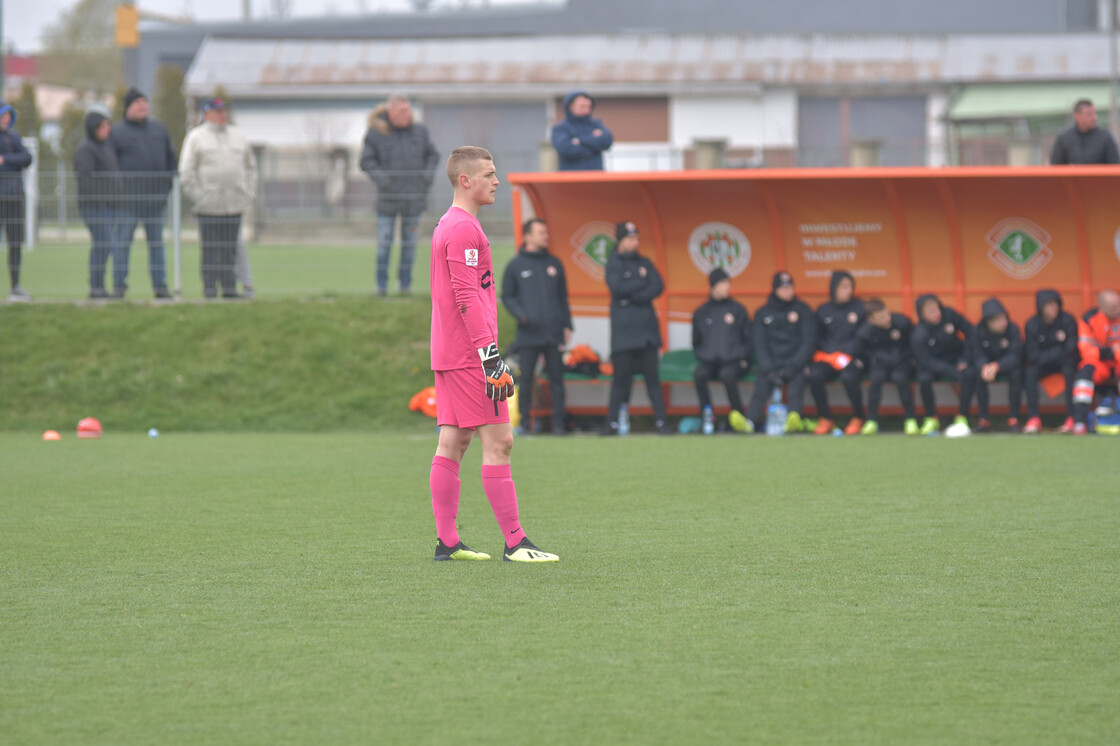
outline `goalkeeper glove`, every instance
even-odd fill
[[[514,381],[510,369],[499,355],[496,343],[477,349],[481,360],[486,382],[486,396],[494,402],[504,401],[514,393]]]

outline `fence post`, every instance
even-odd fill
[[[67,205],[66,172],[64,164],[60,161],[57,167],[57,174],[56,195],[58,199],[58,217],[59,239],[64,240],[66,236],[67,213],[66,209]]]
[[[32,157],[32,163],[23,173],[26,199],[25,204],[25,239],[24,250],[33,251],[36,246],[38,235],[38,226],[37,221],[39,197],[38,162],[38,138],[26,138],[22,141]]]
[[[173,296],[177,301],[182,299],[182,227],[181,210],[182,206],[180,178],[176,172],[173,176],[171,195],[171,223],[174,259],[173,260]]]

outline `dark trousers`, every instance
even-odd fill
[[[830,364],[823,362],[815,362],[810,365],[808,379],[809,386],[816,404],[819,416],[823,418],[832,419],[832,415],[828,400],[827,383],[839,377],[847,394],[853,410],[853,416],[860,419],[864,419],[864,411],[860,386],[863,373],[863,369],[853,362],[841,370],[837,370]]]
[[[751,420],[757,429],[762,429],[765,425],[764,417],[766,409],[774,389],[779,385],[772,381],[765,375],[760,375],[755,385],[755,389],[749,407],[747,418]],[[807,380],[807,376],[803,368],[795,369],[789,379],[782,379],[788,399],[787,406],[787,411],[801,413],[803,406],[803,398]]]
[[[543,356],[552,399],[552,428],[555,430],[564,428],[566,419],[563,360],[561,351],[557,345],[521,346],[517,350],[521,361],[521,380],[518,395],[518,406],[524,428],[530,423],[535,377],[535,371],[538,360]]]
[[[954,377],[960,388],[960,402],[958,413],[967,417],[978,379],[978,371],[973,365],[969,365],[962,370],[954,370]],[[919,368],[917,372],[917,379],[925,413],[927,417],[937,417],[936,398],[934,392],[933,384],[940,374],[929,369]]]
[[[119,230],[120,211],[117,207],[99,206],[82,206],[79,212],[90,233],[92,242],[89,265],[89,280],[91,290],[104,290],[106,266],[111,255],[113,262],[114,287],[123,287],[125,282],[126,262],[123,255],[124,249]]]
[[[660,384],[658,348],[652,346],[639,349],[613,352],[611,358],[614,368],[614,373],[610,390],[608,420],[611,426],[617,426],[621,404],[629,402],[634,375],[641,374],[644,379],[653,410],[655,421],[660,425],[666,422],[666,409]]]
[[[1024,384],[1024,373],[1021,367],[1002,372],[997,375],[997,380],[1001,378],[1008,382],[1009,418],[1018,419],[1020,415],[1022,395]],[[976,384],[976,393],[979,417],[983,419],[989,419],[989,383],[977,377]]]
[[[216,297],[218,283],[223,287],[223,296],[236,296],[234,265],[238,236],[240,231],[241,215],[205,215],[199,214],[198,218],[201,247],[201,271],[205,297]]]
[[[726,387],[730,409],[744,413],[741,397],[739,391],[739,380],[746,372],[746,368],[742,367],[738,361],[728,363],[716,362],[699,362],[694,372],[694,380],[700,404],[701,412],[707,407],[711,407],[711,398],[709,384],[712,380],[718,380]]]
[[[143,224],[148,246],[148,264],[153,289],[166,288],[166,262],[163,235],[165,220],[166,198],[150,197],[143,195],[133,195],[126,200],[120,219],[121,240],[123,248],[123,261],[124,276],[127,277],[131,246],[137,226]]]
[[[6,194],[0,196],[0,222],[5,226],[8,245],[8,266],[12,288],[19,285],[19,279],[22,256],[22,245],[25,235],[25,216],[26,206],[24,194]]]
[[[1067,417],[1073,414],[1073,396],[1072,392],[1074,377],[1077,367],[1077,360],[1073,358],[1068,358],[1058,363],[1040,366],[1034,365],[1028,365],[1025,374],[1025,381],[1027,408],[1027,418],[1037,417],[1039,413],[1040,395],[1040,382],[1043,377],[1060,372],[1065,380],[1065,396]]]
[[[877,421],[882,398],[882,390],[884,385],[888,380],[895,384],[898,390],[899,398],[906,418],[915,419],[914,399],[911,384],[913,373],[913,367],[909,361],[905,361],[893,367],[877,362],[872,362],[870,376],[867,411],[869,419]]]

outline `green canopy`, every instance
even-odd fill
[[[950,107],[949,118],[954,121],[1003,119],[1027,117],[1048,117],[1071,113],[1075,101],[1084,98],[1091,99],[1100,111],[1107,111],[1110,104],[1110,85],[1106,82],[1083,83],[1007,84],[1001,85],[989,84],[965,86]]]

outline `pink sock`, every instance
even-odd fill
[[[505,539],[507,547],[514,547],[526,536],[519,523],[516,489],[511,474],[511,467],[507,465],[482,465],[481,472],[483,488]]]
[[[437,455],[433,458],[430,476],[430,486],[432,494],[432,507],[439,539],[447,546],[455,547],[460,541],[456,526],[456,520],[460,496],[459,465],[451,459]]]

